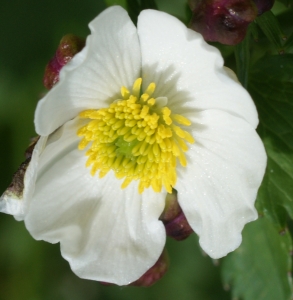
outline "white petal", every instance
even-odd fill
[[[114,100],[119,98],[121,86],[131,87],[134,81],[140,74],[141,61],[140,52],[140,48],[135,26],[130,19],[125,10],[117,6],[108,8],[89,24],[92,33],[87,39],[85,48],[78,54],[61,70],[59,83],[38,103],[37,109],[35,115],[35,125],[37,133],[41,135],[48,135],[67,121],[75,117],[82,110],[107,106]]]
[[[14,194],[8,191],[4,192],[0,199],[0,212],[1,212],[13,215],[17,220],[23,220],[26,210],[27,202],[30,198],[33,193],[36,177],[39,157],[43,149],[47,139],[47,137],[40,137],[34,148],[31,159],[27,168],[25,172],[24,179],[24,187],[22,196],[19,198]]]
[[[261,183],[264,174],[266,163],[266,156],[263,144],[253,128],[246,122],[241,119],[220,111],[211,110],[196,114],[193,121],[197,120],[197,125],[192,133],[196,141],[187,152],[188,164],[186,168],[181,171],[176,187],[180,204],[191,226],[200,236],[200,244],[204,251],[214,258],[219,258],[236,249],[241,244],[241,232],[245,224],[257,218],[257,213],[254,207],[257,191]]]
[[[75,134],[78,120],[68,122],[50,138],[48,145],[41,157],[35,191],[25,221],[27,228],[34,238],[45,240],[52,243],[60,242],[63,257],[68,260],[74,272],[79,276],[83,278],[115,283],[121,285],[127,284],[137,279],[155,263],[162,251],[165,243],[165,232],[164,227],[158,219],[164,207],[165,193],[155,193],[149,189],[139,196],[137,183],[132,183],[124,191],[120,188],[122,181],[116,179],[111,171],[104,179],[90,176],[90,169],[85,167],[86,157],[82,151],[77,150],[77,145],[79,140]]]
[[[158,85],[154,95],[155,97],[166,96],[171,103],[175,101],[180,107],[183,102],[185,106],[190,104],[189,102],[199,110],[214,109],[219,109],[241,117],[246,120],[255,128],[258,123],[257,113],[253,102],[245,89],[231,77],[223,67],[223,60],[218,50],[205,42],[201,35],[185,27],[180,21],[173,17],[162,12],[150,10],[146,10],[141,13],[138,20],[138,32],[141,46],[142,56],[143,80],[145,86],[154,81]]]

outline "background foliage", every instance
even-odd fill
[[[77,300],[106,299],[182,299],[217,300],[226,299],[263,300],[289,300],[292,296],[291,276],[292,262],[291,258],[292,252],[293,180],[293,45],[292,0],[275,3],[273,13],[269,12],[258,18],[250,27],[249,33],[244,41],[235,47],[214,44],[220,49],[228,66],[238,73],[239,79],[248,89],[256,104],[260,119],[259,133],[264,141],[268,156],[267,172],[257,198],[257,207],[260,216],[259,220],[247,225],[243,233],[243,242],[241,247],[220,261],[213,261],[202,254],[195,235],[182,242],[168,240],[167,245],[171,263],[169,271],[162,280],[150,288],[104,286],[98,283],[77,278],[71,271],[68,264],[60,255],[59,246],[33,240],[25,228],[23,222],[16,222],[11,216],[0,214],[0,300],[30,299],[34,300],[59,299]],[[33,117],[35,105],[45,91],[42,85],[42,78],[45,65],[53,55],[62,36],[71,33],[85,37],[89,32],[86,24],[108,5],[116,3],[129,7],[131,17],[135,20],[139,9],[135,3],[150,7],[157,7],[176,16],[187,24],[191,14],[187,7],[186,1],[152,0],[104,0],[73,1],[69,0],[30,0],[13,2],[4,0],[1,2],[0,19],[1,24],[0,39],[0,131],[1,145],[0,166],[1,170],[0,191],[4,191],[9,184],[14,171],[23,160],[23,152],[30,138],[34,136]]]

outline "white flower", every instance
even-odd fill
[[[68,260],[74,272],[80,277],[124,285],[136,280],[154,264],[162,252],[165,242],[165,228],[158,219],[164,208],[164,203],[167,192],[173,186],[178,192],[178,200],[192,228],[200,237],[200,246],[213,258],[222,257],[240,245],[242,226],[258,217],[253,203],[264,173],[266,157],[262,143],[255,131],[258,121],[256,109],[250,97],[237,81],[232,73],[223,67],[223,61],[218,51],[205,43],[200,35],[188,29],[174,17],[158,11],[146,10],[139,15],[137,29],[121,7],[110,7],[90,23],[91,34],[87,40],[86,47],[63,68],[60,74],[60,81],[38,104],[35,116],[36,131],[41,137],[34,150],[31,162],[26,172],[22,199],[3,194],[0,204],[1,210],[25,221],[26,227],[35,239],[55,243],[60,242],[63,257]],[[155,162],[147,173],[132,171],[140,164],[146,169],[151,165],[151,161]],[[125,162],[118,172],[115,164],[119,157]],[[149,95],[140,99],[140,78],[142,78],[142,91]],[[116,112],[125,104],[128,111]],[[107,119],[116,124],[108,126]],[[129,93],[138,97],[135,102]],[[133,142],[131,135],[137,137]],[[171,151],[164,152],[170,146]]]

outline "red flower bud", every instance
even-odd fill
[[[169,266],[169,259],[167,251],[164,249],[162,253],[156,263],[145,273],[138,279],[135,281],[129,284],[129,286],[146,287],[148,287],[152,285],[162,278],[167,271]],[[111,286],[115,285],[115,284],[104,282],[99,282],[103,285],[107,286]]]
[[[54,57],[50,60],[46,67],[43,82],[44,86],[48,89],[51,89],[59,80],[59,74],[62,67],[66,64],[72,59],[74,55],[81,51],[85,44],[85,40],[71,34],[68,34],[62,38],[60,42]]]
[[[191,23],[191,28],[201,33],[206,41],[217,41],[224,44],[234,45],[240,42],[244,39],[249,23],[255,19],[257,15],[257,9],[254,1],[248,0],[204,0],[198,1],[194,0],[190,0],[189,4],[193,12]]]
[[[188,222],[178,202],[177,197],[177,192],[174,190],[172,194],[167,194],[165,208],[163,212],[160,217],[160,220],[162,220],[165,226],[166,232],[167,235],[179,241],[186,239],[189,235],[193,233],[193,231]]]
[[[153,267],[152,267],[143,275],[137,280],[129,285],[132,285],[130,286],[148,287],[152,285],[162,278],[167,271],[169,266],[169,260],[168,255],[166,250],[163,251],[163,252]]]
[[[255,3],[257,7],[258,11],[258,15],[260,15],[269,10],[273,7],[274,3],[274,0],[254,0]]]

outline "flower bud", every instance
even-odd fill
[[[254,0],[255,3],[257,7],[258,13],[258,15],[260,15],[269,10],[273,7],[274,3],[274,0]]]
[[[72,59],[74,55],[81,51],[85,44],[85,40],[71,34],[68,34],[62,38],[60,42],[54,57],[50,60],[46,67],[43,82],[44,86],[48,89],[51,89],[59,80],[59,75],[61,68],[65,65]]]
[[[160,220],[164,223],[167,235],[179,241],[187,238],[193,231],[188,222],[178,202],[177,197],[177,193],[174,189],[172,194],[167,194],[165,208],[163,212],[160,217]]]
[[[18,169],[14,174],[11,183],[3,194],[3,195],[15,197],[21,199],[23,195],[24,185],[24,177],[27,169],[31,160],[32,153],[35,146],[39,138],[40,137],[36,137],[32,139],[30,144],[28,148],[27,148],[25,152],[25,156],[26,160],[20,165]]]
[[[167,251],[164,249],[162,253],[156,263],[145,273],[138,279],[135,281],[129,284],[129,286],[146,287],[148,287],[152,285],[162,278],[167,271],[169,266],[169,259]],[[107,286],[112,286],[116,284],[105,282],[100,282],[102,285]]]
[[[254,1],[250,0],[200,0],[202,1],[194,0],[190,0],[189,4],[193,14],[191,22],[191,28],[200,33],[201,33],[206,41],[217,41],[224,44],[230,45],[234,45],[242,41],[245,37],[248,25],[257,17],[257,9]]]
[[[28,158],[19,166],[18,170],[14,173],[11,184],[8,187],[3,194],[3,196],[11,196],[16,198],[21,199],[23,195],[24,185],[24,178],[27,168],[28,167],[30,162],[30,158]]]
[[[169,266],[169,260],[168,255],[166,250],[164,248],[163,252],[155,264],[144,274],[137,280],[130,284],[130,286],[148,287],[152,285],[162,278],[167,271]]]
[[[32,138],[31,137],[30,143],[26,150],[25,151],[25,157],[26,159],[31,158],[32,154],[36,144],[38,141],[40,137],[41,136],[37,136]]]

